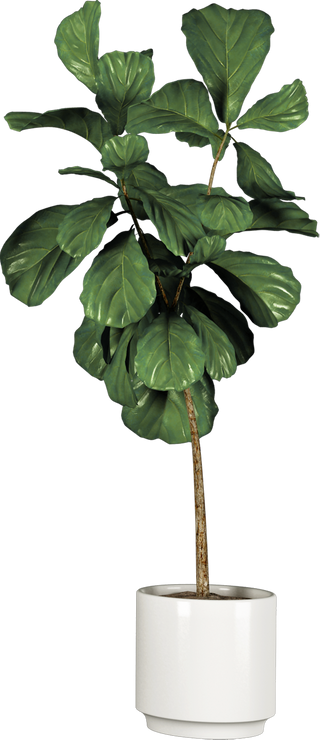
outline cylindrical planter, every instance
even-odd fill
[[[159,585],[138,589],[137,594],[136,691],[136,708],[145,714],[148,728],[155,731],[180,737],[228,740],[253,737],[262,733],[266,719],[275,715],[275,654],[276,632],[276,596],[272,592],[259,589],[229,586],[210,586],[210,591],[219,594],[239,597],[231,600],[207,600],[173,597],[165,599],[165,595],[185,591],[195,591],[195,585]]]

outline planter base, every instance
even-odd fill
[[[180,737],[216,740],[231,740],[254,737],[263,733],[266,720],[235,723],[215,723],[197,722],[167,719],[149,715],[145,715],[148,728],[153,731],[169,735]]]

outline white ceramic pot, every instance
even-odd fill
[[[202,600],[179,598],[163,598],[167,594],[195,590],[195,585],[160,585],[138,589],[137,594],[136,693],[136,708],[145,714],[148,728],[157,732],[182,737],[220,740],[251,737],[262,734],[266,719],[275,715],[275,653],[276,631],[276,596],[272,592],[259,589],[229,586],[209,586],[212,592],[241,598],[236,600]]]

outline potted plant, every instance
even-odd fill
[[[233,235],[265,229],[273,233],[284,230],[316,237],[315,224],[295,201],[299,197],[285,189],[269,163],[256,149],[240,141],[236,129],[262,129],[284,132],[305,122],[308,112],[304,86],[299,79],[262,98],[245,113],[239,111],[268,51],[273,28],[269,16],[262,11],[233,11],[214,5],[184,14],[183,27],[189,52],[204,82],[189,79],[170,82],[155,92],[151,50],[139,52],[109,52],[98,59],[98,29],[100,2],[89,2],[61,22],[56,35],[57,52],[67,68],[95,94],[101,113],[81,108],[32,113],[9,113],[5,118],[14,131],[49,126],[67,129],[89,140],[100,153],[104,173],[78,166],[65,169],[60,174],[86,175],[105,181],[109,194],[77,205],[46,207],[22,223],[6,241],[1,256],[3,270],[13,296],[28,305],[39,305],[106,237],[108,241],[87,272],[81,296],[85,316],[75,335],[74,355],[78,363],[93,376],[104,381],[111,399],[123,405],[123,421],[130,430],[147,439],[159,438],[173,445],[192,441],[195,479],[197,586],[152,587],[138,591],[137,656],[137,707],[146,714],[151,729],[191,737],[249,737],[261,733],[266,719],[274,713],[275,671],[275,595],[265,590],[209,585],[205,513],[199,439],[210,431],[217,412],[213,381],[229,377],[253,356],[253,337],[246,316],[256,325],[273,327],[291,315],[299,300],[300,286],[290,269],[270,258],[235,249]],[[165,174],[148,162],[148,143],[142,133],[173,133],[185,145],[211,149],[213,163],[208,184],[169,185]],[[245,196],[232,196],[216,183],[216,168],[232,145],[237,153],[237,180]],[[226,284],[242,310],[208,290],[194,286],[193,271],[203,264]],[[220,49],[225,49],[230,26],[236,34],[239,46],[227,53],[222,79]],[[134,226],[109,238],[108,230],[130,212]],[[151,221],[159,237],[145,229],[144,221]],[[197,693],[198,676],[206,675],[205,686]],[[233,71],[234,91],[228,80],[227,63]],[[122,211],[113,210],[119,196]],[[202,650],[195,649],[202,639]]]

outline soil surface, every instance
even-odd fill
[[[195,592],[191,591],[187,591],[183,592],[178,592],[170,594],[163,594],[164,597],[173,598],[185,598],[189,599],[210,600],[243,600],[248,599],[248,597],[244,597],[225,595],[220,594],[212,593],[204,597],[198,596]]]

